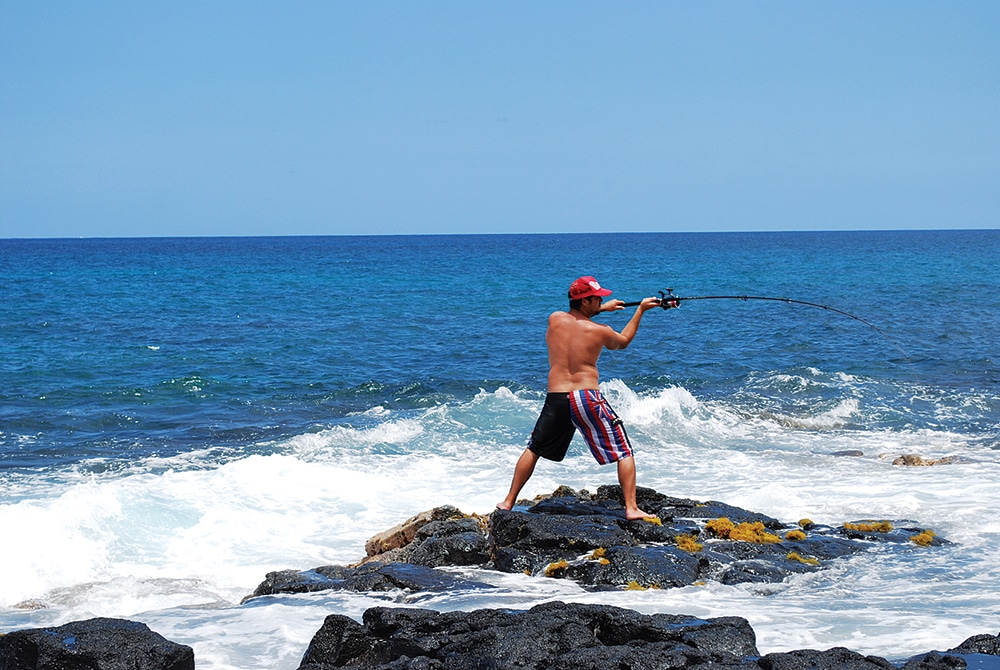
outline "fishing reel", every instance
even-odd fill
[[[660,297],[658,306],[665,310],[668,309],[679,307],[681,300],[686,299],[679,296],[673,295],[673,288],[667,288],[664,290],[658,291]],[[626,302],[621,306],[626,307],[637,306],[641,304],[641,301],[636,301],[634,302]]]
[[[678,296],[674,296],[672,288],[667,288],[664,290],[658,291],[660,298],[660,302],[659,306],[664,310],[679,307],[681,298]]]

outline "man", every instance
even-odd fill
[[[570,309],[566,312],[559,311],[550,315],[546,335],[549,362],[548,393],[543,408],[525,450],[518,460],[508,496],[496,507],[511,510],[521,490],[532,474],[539,457],[559,462],[563,459],[576,429],[581,432],[599,464],[616,463],[628,520],[656,517],[638,508],[636,501],[636,475],[632,449],[620,420],[598,390],[599,380],[597,361],[604,348],[615,350],[627,348],[635,336],[645,311],[662,305],[659,298],[649,297],[642,300],[631,319],[619,333],[608,325],[592,322],[592,317],[601,312],[623,310],[624,304],[622,300],[603,301],[612,291],[601,287],[593,276],[584,276],[574,280],[569,289]],[[675,308],[680,303],[672,302],[667,305]]]

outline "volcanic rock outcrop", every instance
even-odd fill
[[[68,623],[57,627],[21,630],[0,636],[0,670],[195,670],[193,648],[169,641],[142,623],[122,619],[96,618]]]
[[[726,670],[896,670],[900,667],[878,656],[865,656],[839,646],[825,651],[801,650],[759,655],[754,632],[746,620],[737,616],[705,619],[682,615],[660,614],[646,615],[613,606],[549,602],[524,611],[488,609],[469,612],[436,612],[431,610],[377,607],[366,610],[361,623],[340,614],[329,615],[304,654],[299,670],[334,670],[342,667],[369,670],[475,670],[521,668],[552,670]],[[957,670],[968,667],[997,667],[998,636],[978,635],[945,653],[928,652],[906,660],[902,670]]]
[[[510,511],[497,510],[485,516],[468,515],[449,505],[429,510],[371,538],[366,544],[366,557],[351,566],[323,566],[304,571],[288,570],[270,573],[250,597],[278,593],[339,589],[371,591],[490,588],[484,584],[463,580],[435,568],[473,566],[491,570],[573,580],[591,590],[682,587],[711,579],[726,584],[780,581],[793,574],[821,570],[832,561],[888,543],[899,551],[925,550],[947,541],[911,521],[863,519],[827,527],[805,519],[792,523],[716,501],[700,501],[670,497],[642,487],[638,491],[639,506],[658,515],[656,521],[629,521],[625,515],[619,486],[601,486],[595,494],[562,487],[549,496],[520,504]]]

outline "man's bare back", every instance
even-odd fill
[[[598,389],[599,377],[597,361],[607,342],[609,332],[614,332],[609,326],[595,323],[578,311],[574,310],[569,312],[555,312],[549,317],[546,337],[549,365],[548,392],[566,392],[582,389]]]

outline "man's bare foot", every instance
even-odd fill
[[[635,508],[634,510],[626,510],[626,518],[629,520],[647,520],[658,519],[658,517],[654,514],[647,513],[639,508]]]
[[[512,509],[513,505],[505,501],[502,501],[496,505],[496,509],[508,511]]]

